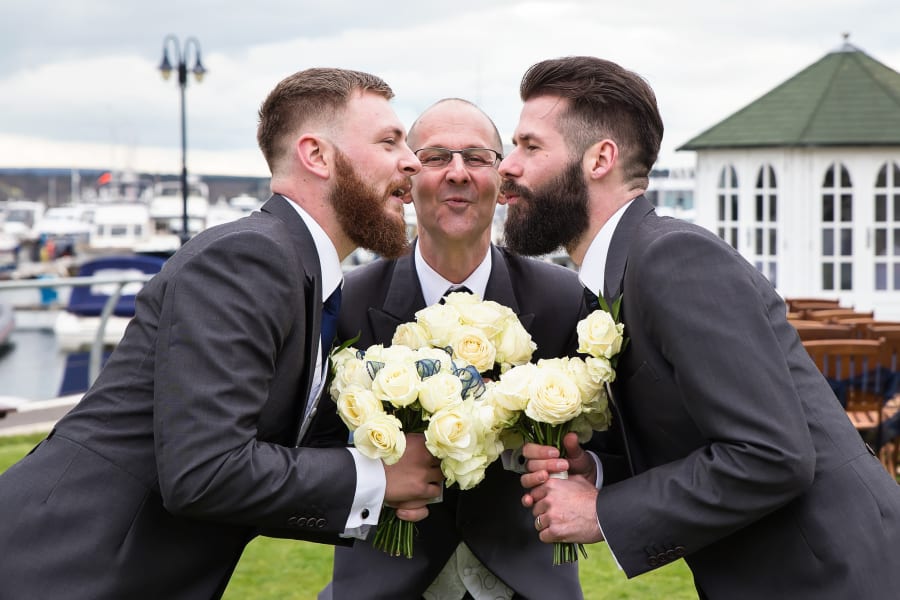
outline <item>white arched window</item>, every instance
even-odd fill
[[[821,198],[821,212],[822,234],[821,243],[822,291],[853,290],[853,199],[851,178],[846,166],[841,163],[831,165],[827,170],[823,180]]]
[[[771,165],[764,165],[758,170],[754,193],[754,206],[752,242],[753,263],[769,280],[773,286],[777,286],[777,185],[774,169]]]
[[[883,164],[876,177],[874,199],[874,274],[875,290],[900,290],[900,165],[893,162]]]
[[[717,217],[717,235],[738,250],[738,178],[735,168],[731,165],[726,165],[720,172],[717,189],[718,210]]]

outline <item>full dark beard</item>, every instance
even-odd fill
[[[544,255],[561,247],[570,248],[586,231],[589,224],[588,197],[587,186],[582,176],[580,162],[574,160],[560,176],[539,189],[531,190],[507,180],[502,183],[501,192],[510,192],[519,196],[517,203],[508,207],[504,231],[505,245],[513,251],[525,255]]]
[[[335,183],[330,193],[329,200],[334,209],[340,226],[353,243],[387,258],[396,258],[403,255],[409,248],[402,211],[392,214],[386,212],[386,197],[391,193],[389,189],[380,192],[365,184],[355,171],[346,155],[338,151],[335,156]]]

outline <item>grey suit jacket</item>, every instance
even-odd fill
[[[257,214],[200,233],[173,256],[137,297],[136,315],[95,385],[39,446],[0,478],[0,598],[168,599],[219,598],[246,543],[263,528],[270,535],[335,543],[346,522],[356,485],[353,459],[345,449],[297,448],[297,435],[310,386],[318,341],[321,306],[320,271],[314,243],[302,220],[284,198],[274,195]]]
[[[701,591],[710,599],[809,598],[830,599],[898,597],[900,582],[895,550],[900,546],[900,488],[866,447],[786,319],[785,304],[766,279],[727,244],[703,228],[657,215],[642,196],[626,211],[613,236],[605,276],[610,295],[623,294],[623,318],[630,343],[620,359],[613,389],[624,424],[637,475],[601,489],[596,508],[607,541],[629,577],[684,556]]]
[[[490,467],[482,484],[461,493],[455,486],[445,490],[443,502],[429,506],[430,515],[417,525],[413,559],[391,557],[367,543],[358,542],[351,548],[336,548],[332,586],[321,597],[383,599],[417,599],[426,590],[463,539],[483,564],[524,598],[582,598],[576,564],[552,566],[552,546],[539,541],[530,511],[521,506],[522,493],[518,474],[504,470],[498,461]],[[577,347],[575,326],[583,311],[583,295],[575,272],[561,267],[513,255],[504,249],[492,247],[492,268],[484,298],[506,305],[515,311],[537,345],[535,359],[571,355]],[[356,347],[364,348],[375,343],[389,344],[398,324],[415,320],[415,312],[425,307],[412,254],[395,261],[379,261],[346,274],[338,337],[345,340],[360,335]]]

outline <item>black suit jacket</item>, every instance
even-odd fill
[[[523,493],[517,473],[504,470],[499,461],[490,466],[484,481],[473,489],[461,492],[455,486],[445,490],[443,502],[429,506],[430,515],[417,525],[413,559],[391,557],[367,543],[358,542],[351,548],[336,548],[333,579],[329,590],[333,598],[416,599],[428,588],[463,539],[483,564],[524,598],[582,598],[576,564],[552,566],[552,546],[539,541],[530,511],[520,505]],[[492,245],[492,269],[484,297],[512,308],[537,344],[535,359],[571,355],[578,345],[575,326],[583,311],[583,291],[574,272],[559,266],[516,256]],[[363,348],[376,343],[389,344],[398,324],[415,320],[415,312],[425,307],[412,253],[396,261],[380,260],[346,274],[338,333],[341,340],[361,336],[355,347]]]
[[[900,544],[900,488],[866,447],[786,319],[786,307],[769,282],[731,247],[705,229],[681,221],[657,216],[649,202],[641,196],[627,209],[613,235],[605,273],[606,287],[612,297],[623,293],[622,316],[630,342],[620,358],[613,390],[626,432],[637,475],[603,488],[597,498],[597,511],[606,540],[629,577],[684,556],[705,596],[712,599],[804,598],[831,599],[896,597],[900,588],[896,551]]]
[[[200,233],[176,253],[138,295],[134,320],[93,387],[47,438],[30,454],[0,477],[0,598],[130,598],[195,600],[220,596],[246,543],[262,528],[269,535],[334,542],[347,521],[356,483],[353,459],[346,449],[295,448],[313,372],[321,311],[320,266],[312,238],[295,209],[276,195],[257,214]]]

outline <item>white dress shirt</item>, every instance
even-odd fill
[[[343,537],[365,538],[370,526],[377,524],[385,494],[386,482],[384,470],[381,460],[366,457],[354,448],[348,448],[354,459],[356,470],[356,486],[354,500],[345,527]],[[343,277],[339,256],[336,249],[330,238],[316,221],[296,203],[291,200],[291,204],[303,220],[311,234],[317,251],[320,264],[322,280],[322,302],[342,283]],[[319,340],[319,347],[316,354],[317,360],[309,397],[306,406],[307,413],[304,418],[311,418],[310,412],[316,405],[316,401],[326,380],[321,349],[321,340]]]

